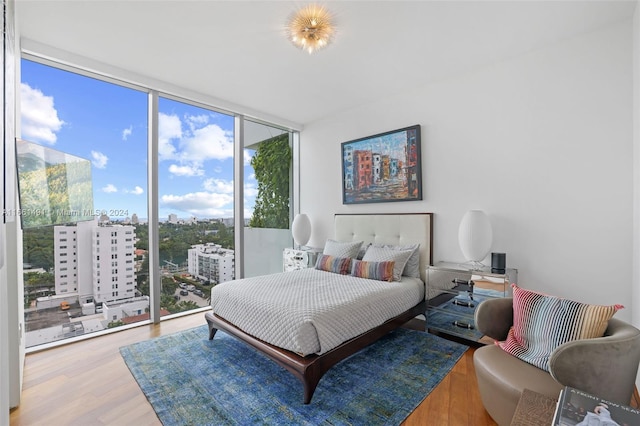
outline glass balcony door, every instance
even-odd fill
[[[295,133],[250,120],[244,120],[243,135],[244,157],[243,166],[244,236],[243,240],[244,258],[244,276],[247,277],[282,272],[283,256],[283,249],[292,245],[292,239],[290,229],[292,207],[293,167],[293,153]]]

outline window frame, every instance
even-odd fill
[[[232,109],[220,107],[217,101],[205,95],[180,88],[104,64],[96,63],[87,58],[55,51],[55,55],[22,47],[19,59],[23,59],[134,90],[148,94],[147,145],[148,160],[147,165],[147,188],[148,198],[147,202],[149,262],[150,318],[130,325],[100,331],[30,347],[25,349],[26,353],[38,351],[68,343],[151,323],[157,324],[161,321],[192,313],[209,310],[209,306],[164,316],[160,316],[160,287],[158,209],[159,192],[158,179],[158,102],[160,97],[188,104],[214,112],[228,115],[234,118],[234,226],[235,274],[236,278],[243,278],[244,254],[244,214],[243,161],[244,135],[242,128],[245,118],[290,132],[293,136],[293,147],[291,205],[291,217],[299,210],[299,146],[301,126],[268,117],[264,118],[252,111],[246,113],[240,112],[243,108],[237,105]],[[39,47],[45,51],[51,49],[44,46]],[[17,78],[22,81],[20,73]],[[19,276],[23,273],[20,267]],[[24,312],[19,313],[24,317]]]

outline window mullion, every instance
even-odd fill
[[[159,262],[159,223],[158,196],[159,192],[158,185],[159,139],[159,98],[158,91],[149,91],[148,122],[148,207],[148,228],[149,248],[148,252],[149,260],[149,268],[150,318],[153,323],[158,324],[160,320],[161,284],[161,278]]]

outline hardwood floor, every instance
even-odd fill
[[[10,418],[11,425],[57,425],[80,425],[84,426],[101,425],[160,425],[159,420],[120,356],[119,348],[132,343],[205,324],[203,312],[162,322],[158,325],[147,325],[27,355],[25,363],[24,380],[21,406],[11,411]],[[482,406],[478,391],[472,359],[473,349],[469,349],[451,372],[402,424],[407,426],[422,425],[495,425]]]
[[[473,354],[474,348],[470,348],[463,356],[453,369],[401,425],[406,426],[445,425],[456,426],[476,426],[497,425],[483,407],[478,390],[473,362]]]

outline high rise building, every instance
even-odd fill
[[[194,245],[188,251],[188,270],[190,274],[202,280],[214,283],[220,283],[233,280],[235,276],[234,250],[228,249],[224,249],[219,245],[211,243]]]
[[[68,293],[76,293],[80,304],[95,302],[109,302],[135,298],[136,279],[135,272],[135,227],[127,225],[118,225],[100,224],[96,221],[87,221],[72,225],[54,226],[54,235],[55,289],[57,295]]]
[[[135,288],[136,284],[134,259],[135,249],[135,227],[128,225],[105,225],[92,228],[93,293],[96,302],[107,302],[118,301],[135,297]]]
[[[79,294],[78,288],[77,267],[77,230],[76,226],[54,226],[54,271],[55,293],[59,295],[70,293]]]

